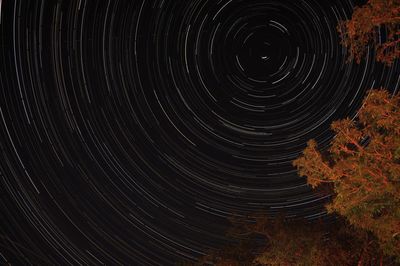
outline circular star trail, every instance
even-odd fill
[[[172,265],[183,258],[194,259],[208,249],[224,242],[225,218],[264,210],[272,215],[281,212],[312,219],[324,216],[323,205],[326,199],[310,190],[291,165],[310,139],[314,138],[325,148],[333,137],[329,127],[332,121],[349,116],[355,117],[368,88],[384,86],[396,91],[399,85],[399,66],[385,67],[376,63],[372,51],[361,64],[346,63],[346,51],[341,47],[336,28],[338,21],[349,18],[355,3],[349,0],[322,1],[312,0],[180,0],[94,1],[88,0],[52,1],[0,0],[1,53],[0,58],[0,142],[1,146],[0,177],[0,262],[5,263],[47,265]]]

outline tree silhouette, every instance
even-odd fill
[[[328,155],[322,155],[318,149],[315,141],[311,140],[301,156],[293,163],[298,169],[300,175],[307,176],[307,181],[313,188],[327,183],[332,184],[336,195],[332,202],[327,207],[329,212],[335,212],[347,218],[350,223],[360,228],[373,232],[379,240],[381,247],[386,254],[400,257],[400,95],[391,98],[387,90],[372,90],[365,100],[356,120],[345,119],[334,122],[331,127],[336,134],[328,151]]]
[[[349,60],[354,59],[358,64],[364,58],[370,44],[376,52],[376,61],[391,65],[395,59],[400,57],[400,0],[369,0],[365,6],[355,8],[351,20],[339,21],[338,30],[341,36],[343,46],[347,48],[349,53]]]
[[[232,225],[227,234],[233,239],[239,239],[238,245],[229,245],[217,250],[211,251],[198,262],[186,265],[246,266],[266,265],[271,266],[307,266],[314,265],[323,266],[384,265],[392,265],[390,258],[384,257],[380,251],[376,238],[366,231],[355,228],[342,219],[334,219],[330,221],[317,221],[311,222],[300,219],[289,219],[282,216],[271,218],[263,215],[251,218],[231,219]],[[264,241],[259,241],[261,236]]]

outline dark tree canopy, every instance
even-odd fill
[[[233,239],[239,240],[236,245],[232,244],[217,250],[211,251],[197,263],[191,265],[243,266],[247,265],[286,266],[308,266],[313,265],[326,266],[381,265],[392,265],[390,258],[386,257],[380,252],[377,240],[373,235],[361,229],[356,228],[340,218],[332,221],[317,221],[311,222],[298,219],[288,219],[283,216],[271,219],[266,216],[260,216],[250,219],[232,219],[232,226],[227,234]],[[260,243],[260,236],[265,240]]]

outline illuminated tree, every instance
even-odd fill
[[[303,152],[302,156],[293,162],[298,169],[300,175],[307,176],[307,181],[313,188],[328,183],[332,184],[336,195],[332,202],[327,207],[329,212],[335,212],[345,217],[352,224],[358,227],[372,232],[377,237],[384,252],[389,255],[394,255],[400,258],[400,95],[391,98],[387,90],[372,90],[365,100],[356,120],[345,119],[337,121],[332,124],[332,129],[336,134],[326,155],[321,154],[317,147],[317,143],[313,140],[309,141],[307,147]]]
[[[361,7],[355,7],[351,20],[341,21],[338,26],[338,30],[341,36],[343,46],[347,48],[349,53],[349,59],[355,59],[358,64],[365,56],[369,45],[372,45],[376,53],[376,59],[380,62],[391,65],[395,59],[400,57],[400,0],[369,0],[367,4]]]

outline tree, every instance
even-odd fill
[[[254,261],[263,265],[275,266],[292,265],[306,266],[307,265],[351,265],[348,259],[350,256],[349,252],[327,236],[325,231],[320,224],[309,225],[304,221],[285,221],[283,218],[271,221],[263,221],[257,225],[259,228],[262,223],[263,230],[262,232],[268,240],[268,243],[260,254],[256,257]]]
[[[290,265],[303,266],[315,265],[328,266],[340,265],[345,266],[373,264],[377,265],[379,259],[385,260],[377,249],[377,241],[368,232],[357,229],[340,219],[329,222],[319,221],[310,222],[302,219],[289,219],[282,216],[273,219],[269,219],[265,216],[257,217],[254,223],[242,225],[241,231],[236,229],[237,232],[242,232],[256,233],[265,237],[266,243],[262,248],[258,250],[257,255],[253,261],[254,265],[281,266],[286,266]]]
[[[391,98],[387,90],[372,90],[365,100],[356,120],[346,119],[332,123],[332,130],[336,134],[326,155],[318,150],[317,144],[314,140],[310,140],[301,157],[293,162],[294,166],[298,169],[300,175],[307,176],[307,181],[313,188],[326,184],[333,184],[335,195],[333,200],[327,207],[329,212],[335,212],[345,217],[352,224],[358,227],[372,232],[377,237],[384,252],[389,255],[394,255],[400,258],[400,95]]]
[[[347,48],[349,53],[349,59],[355,59],[358,64],[365,56],[369,45],[372,45],[376,53],[376,61],[391,65],[395,59],[400,57],[400,0],[369,0],[365,6],[355,8],[351,20],[339,21],[338,30],[341,36],[343,46]]]
[[[378,264],[391,265],[390,261],[380,253],[376,239],[368,232],[353,227],[342,219],[338,219],[328,222],[317,221],[313,222],[297,219],[289,219],[282,216],[272,219],[264,215],[251,218],[232,219],[232,226],[227,234],[233,239],[240,239],[237,246],[230,245],[219,250],[211,252],[197,263],[191,265],[244,266],[256,265],[277,266],[308,266],[313,265],[326,266],[380,265]]]
[[[226,266],[234,266],[253,265],[252,263],[255,257],[255,253],[256,249],[251,241],[246,239],[244,240],[239,240],[236,244],[232,244],[225,246],[220,249],[213,250],[208,252],[208,254],[201,258],[200,261],[192,265],[202,266],[203,265]]]

